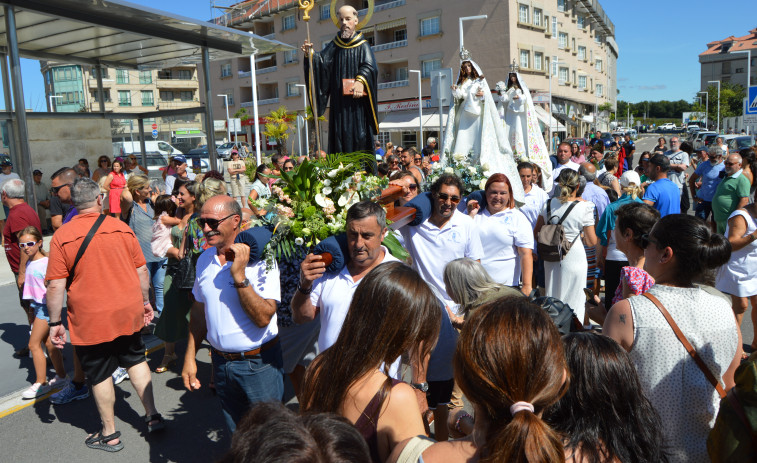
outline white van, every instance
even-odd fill
[[[181,151],[175,148],[167,142],[158,140],[151,140],[149,141],[145,141],[145,148],[147,153],[157,153],[168,156],[183,154]],[[136,141],[125,141],[121,142],[113,142],[113,157],[121,156],[122,157],[132,154],[141,154],[141,149],[140,142]]]

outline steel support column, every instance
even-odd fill
[[[218,165],[215,141],[213,112],[212,109],[212,94],[210,84],[209,54],[207,46],[202,46],[203,81],[205,94],[205,129],[207,137],[207,144],[211,169],[216,170],[220,170]]]

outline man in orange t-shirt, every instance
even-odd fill
[[[66,344],[65,329],[61,323],[63,297],[67,288],[68,304],[68,321],[71,341],[86,376],[90,378],[93,393],[103,425],[101,431],[88,437],[85,442],[88,447],[112,452],[120,450],[123,446],[115,429],[114,412],[115,393],[111,375],[117,367],[126,368],[132,383],[146,411],[146,420],[150,432],[164,427],[163,419],[155,408],[152,391],[150,371],[145,359],[145,348],[140,331],[154,316],[149,300],[150,277],[140,246],[133,232],[126,224],[112,217],[105,217],[76,266],[70,286],[66,288],[76,256],[85,238],[100,214],[102,203],[99,186],[91,179],[79,178],[71,186],[72,201],[79,214],[56,231],[51,244],[46,278],[49,282],[47,297],[51,341],[60,349]]]

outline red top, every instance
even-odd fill
[[[42,228],[40,222],[39,217],[34,209],[24,202],[12,207],[9,211],[3,231],[6,256],[11,268],[14,273],[18,273],[20,254],[19,241],[16,234],[28,226],[34,226],[41,232]]]

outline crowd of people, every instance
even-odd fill
[[[395,231],[409,258],[397,259],[383,243],[389,226],[385,209],[373,200],[359,201],[347,210],[345,237],[347,259],[342,269],[330,272],[324,256],[305,246],[293,256],[271,263],[254,253],[252,220],[276,214],[259,206],[282,173],[296,171],[302,160],[279,155],[249,170],[236,153],[227,165],[230,185],[217,170],[195,175],[182,155],[174,156],[163,180],[151,180],[135,158],[98,158],[98,168],[90,173],[86,160],[52,173],[50,187],[40,187],[36,208],[26,202],[24,181],[7,177],[0,188],[7,215],[3,231],[7,259],[18,281],[19,300],[30,325],[29,345],[16,353],[34,358],[35,382],[21,394],[27,400],[49,395],[56,406],[94,396],[103,427],[84,441],[89,448],[113,452],[123,449],[114,415],[114,385],[129,378],[142,402],[147,432],[156,432],[170,425],[154,404],[151,374],[180,374],[186,390],[215,389],[227,427],[235,435],[225,461],[368,461],[377,462],[506,461],[728,461],[707,438],[716,421],[722,395],[736,384],[736,370],[743,360],[740,325],[749,303],[757,301],[757,289],[749,276],[757,261],[757,210],[753,205],[755,152],[729,153],[721,144],[695,154],[675,136],[634,158],[634,143],[594,144],[583,154],[568,142],[557,145],[548,185],[538,164],[517,163],[517,177],[495,172],[479,191],[468,195],[461,179],[446,172],[429,182],[431,165],[442,161],[434,137],[421,149],[376,145],[377,172],[401,189],[396,206],[415,207],[420,219]],[[569,309],[576,319],[572,333],[562,333],[538,300],[540,294]],[[163,358],[152,373],[146,363],[143,334],[152,333],[164,342]],[[299,416],[281,407],[285,381],[291,381],[299,404]],[[198,373],[197,352],[209,345],[212,367],[209,378]],[[67,343],[66,326],[74,352],[74,373],[66,372],[59,348]],[[48,251],[42,243],[49,212],[53,234]],[[49,380],[45,349],[56,373]],[[42,184],[42,172],[34,171],[35,187]],[[694,203],[694,215],[688,215],[688,192]],[[700,361],[691,356],[682,340],[689,342]],[[524,191],[524,201],[516,201],[514,189]]]

